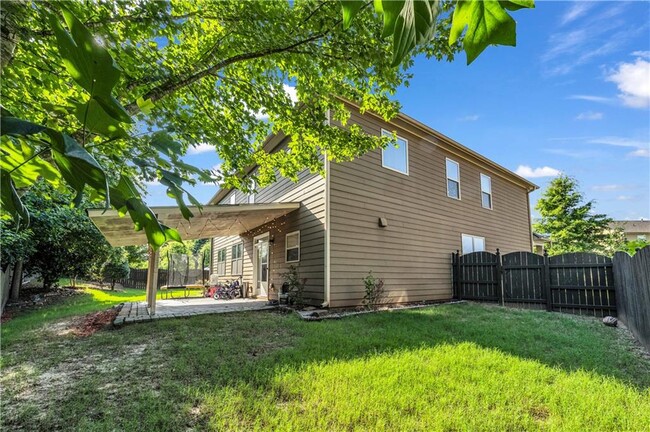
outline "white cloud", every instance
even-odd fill
[[[642,149],[638,149],[629,153],[628,152],[628,156],[635,157],[643,157],[650,158],[650,149],[646,149],[640,148]]]
[[[571,7],[564,13],[560,20],[560,25],[565,25],[571,22],[584,15],[593,5],[592,3],[582,1],[578,1],[573,3]]]
[[[462,117],[461,117],[457,120],[464,122],[469,122],[476,121],[481,117],[477,114],[471,114],[473,115],[469,115]]]
[[[639,57],[632,63],[620,63],[617,68],[608,75],[607,80],[616,83],[619,90],[619,97],[622,101],[624,105],[635,108],[645,108],[650,106],[650,62]]]
[[[631,53],[634,56],[644,58],[650,58],[650,51],[635,51]]]
[[[612,98],[605,97],[592,95],[572,95],[566,98],[568,99],[583,100],[592,102],[607,103],[612,102]]]
[[[616,197],[616,200],[621,201],[629,201],[634,199],[634,197],[632,196],[624,195],[620,195]]]
[[[625,189],[625,185],[615,184],[608,184],[604,185],[596,185],[592,187],[592,190],[600,192],[609,192],[621,190]]]
[[[296,87],[291,86],[286,84],[283,84],[283,88],[285,92],[289,97],[294,104],[298,102],[297,92]]]
[[[546,166],[536,168],[526,165],[519,165],[515,172],[517,174],[523,177],[530,178],[554,177],[559,175],[561,172],[554,168]]]
[[[588,111],[586,112],[580,113],[576,118],[576,120],[591,120],[589,121],[598,120],[602,120],[604,116],[602,112],[596,112]]]
[[[618,147],[631,148],[635,149],[627,154],[628,157],[650,157],[650,141],[646,141],[614,136],[606,136],[587,140],[588,143],[608,145]]]
[[[206,143],[199,143],[199,144],[191,146],[188,149],[187,154],[190,155],[200,154],[210,152],[216,152],[216,150],[214,146],[210,144]]]

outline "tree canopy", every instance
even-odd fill
[[[550,242],[547,250],[549,254],[554,255],[569,252],[596,252],[610,255],[615,251],[620,249],[623,243],[622,232],[611,227],[612,219],[603,214],[597,214],[593,211],[594,201],[585,202],[577,180],[565,175],[560,175],[551,181],[536,205],[541,217],[539,221],[534,224],[533,229],[537,232],[550,235]]]
[[[407,85],[411,76],[408,70],[417,55],[449,61],[464,47],[469,64],[490,44],[515,45],[515,22],[508,12],[535,6],[532,0],[381,1],[265,1],[183,0],[148,2],[114,0],[91,2],[2,2],[2,209],[18,222],[27,223],[29,216],[20,195],[40,177],[57,187],[71,186],[77,193],[76,203],[84,194],[130,215],[137,229],[145,229],[150,245],[157,247],[170,240],[180,240],[178,233],[161,225],[143,201],[144,181],[158,179],[188,219],[194,216],[185,202],[200,205],[186,190],[187,185],[203,182],[244,189],[269,184],[279,175],[294,179],[303,168],[322,173],[322,155],[334,161],[349,160],[390,142],[388,138],[367,136],[357,125],[334,129],[325,123],[328,116],[345,124],[349,114],[340,98],[349,100],[388,119],[397,114],[400,105],[392,98],[398,86]],[[219,170],[199,169],[182,161],[190,147],[212,145],[223,162]],[[293,138],[287,150],[268,154],[263,147],[268,133],[283,133]],[[246,167],[259,166],[253,179],[242,179]]]

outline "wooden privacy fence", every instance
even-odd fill
[[[129,278],[117,279],[116,282],[127,288],[146,289],[147,269],[130,269]],[[194,270],[190,269],[187,277],[188,281],[187,284],[193,284],[196,282],[209,281],[209,270],[204,270],[201,276],[201,269]],[[158,284],[157,288],[168,284],[169,276],[169,271],[165,269],[158,269]],[[104,280],[103,283],[110,283],[110,280]],[[175,280],[179,278],[171,278]]]
[[[592,253],[571,253],[549,257],[526,252],[512,252],[502,256],[497,249],[497,254],[486,252],[476,252],[464,255],[457,253],[452,254],[454,296],[459,299],[498,302],[502,304],[553,311],[603,316],[616,314],[616,301],[612,259]]]
[[[618,252],[611,258],[592,253],[570,253],[549,257],[526,252],[514,252],[503,255],[499,253],[478,252],[462,255],[458,252],[452,254],[452,269],[454,297],[458,299],[499,302],[504,305],[543,309],[553,311],[592,315],[599,317],[609,315],[618,316],[645,347],[650,350],[650,246],[646,246],[631,257],[627,253]]]

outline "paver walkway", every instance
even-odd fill
[[[267,305],[267,299],[248,299],[250,298],[227,300],[216,300],[209,298],[191,298],[187,299],[174,299],[158,300],[156,304],[156,311],[155,315],[149,315],[146,304],[146,302],[135,302],[125,303],[114,321],[114,325],[121,325],[134,322],[138,322],[169,318],[185,317],[203,314],[212,314],[232,312],[273,309],[278,306]]]

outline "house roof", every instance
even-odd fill
[[[426,125],[400,112],[395,118],[387,123],[406,130],[433,145],[443,148],[447,151],[476,164],[485,166],[493,171],[501,177],[524,188],[530,193],[540,187],[533,183],[475,151],[467,147]],[[267,137],[263,146],[265,151],[270,152],[284,142],[287,136],[281,133],[279,134],[272,134]],[[219,203],[232,189],[219,189],[214,196],[210,199],[209,204]],[[366,111],[363,115],[369,115],[384,120],[381,116],[370,111]],[[352,102],[343,99],[343,102],[358,110],[359,106]],[[251,166],[245,170],[245,175],[249,174],[257,167]]]
[[[622,228],[625,233],[631,233],[650,234],[650,220],[623,220],[621,221],[613,221],[611,225],[615,227]]]
[[[178,207],[173,206],[151,207],[152,212],[157,215],[160,222],[178,231],[183,240],[188,240],[241,234],[300,208],[300,203],[294,202],[284,203],[223,205],[204,205],[200,211],[197,207],[189,207],[195,216],[189,221],[184,219]],[[134,231],[132,220],[128,217],[123,217],[115,210],[91,209],[86,212],[93,222],[112,246],[143,245],[148,243],[144,231]]]

